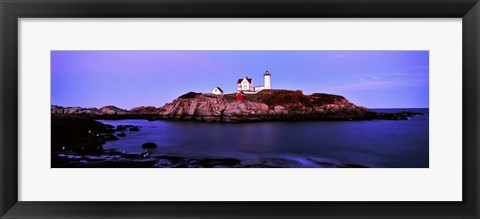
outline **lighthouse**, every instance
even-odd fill
[[[271,89],[271,79],[270,81],[271,76],[268,70],[264,73],[264,89]]]
[[[242,92],[244,93],[242,94],[254,94],[265,89],[271,89],[271,75],[268,70],[264,73],[264,85],[262,86],[258,86],[254,87],[253,84],[253,79],[248,77],[246,77],[242,79],[238,79],[237,82],[237,91]]]

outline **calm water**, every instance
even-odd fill
[[[117,125],[133,125],[140,126],[140,132],[125,131],[127,137],[119,137],[121,140],[108,142],[104,145],[105,149],[113,149],[130,153],[142,153],[141,144],[148,142],[154,142],[159,146],[149,153],[159,155],[179,156],[193,158],[226,158],[231,157],[240,159],[245,162],[266,158],[281,158],[293,160],[308,168],[316,165],[312,161],[346,164],[356,164],[371,167],[416,167],[427,168],[429,163],[429,124],[428,109],[370,109],[379,112],[396,112],[404,110],[423,112],[427,116],[417,116],[408,120],[392,121],[384,120],[362,121],[326,121],[292,122],[229,123],[208,123],[184,121],[113,120],[98,120],[106,124]]]

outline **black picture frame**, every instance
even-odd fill
[[[370,218],[374,217],[389,218],[479,218],[479,171],[479,95],[480,21],[480,6],[477,0],[242,0],[147,0],[137,1],[133,0],[101,1],[83,0],[0,0],[1,37],[0,48],[1,53],[0,96],[1,111],[0,116],[0,163],[1,167],[0,176],[0,214],[2,218],[74,218],[119,218],[192,218],[196,217],[249,218]],[[73,17],[103,18],[164,17],[211,17],[215,18],[236,17],[263,17],[276,18],[311,17],[388,18],[397,17],[420,18],[438,18],[451,17],[462,18],[463,50],[462,96],[463,104],[463,202],[457,202],[28,202],[18,201],[18,156],[17,147],[18,139],[18,18],[71,18]]]

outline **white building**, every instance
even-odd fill
[[[268,70],[264,73],[264,89],[271,89],[271,75]]]
[[[264,85],[255,87],[253,85],[253,79],[251,78],[246,77],[242,79],[238,79],[237,84],[237,89],[238,91],[242,91],[245,93],[256,93],[262,90],[269,89],[271,89],[271,74],[267,70],[264,74]]]
[[[211,93],[217,95],[223,95],[223,91],[220,87],[216,86],[216,88],[215,86]]]
[[[245,77],[245,78],[237,80],[237,90],[240,91],[254,91],[253,80],[252,78]]]

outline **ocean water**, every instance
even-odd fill
[[[114,149],[120,152],[140,154],[146,151],[140,146],[147,142],[154,142],[159,146],[155,149],[149,150],[149,154],[195,158],[235,158],[240,159],[245,163],[254,163],[260,159],[272,159],[292,160],[292,167],[317,167],[318,163],[351,164],[381,168],[429,168],[429,122],[428,109],[371,109],[372,111],[383,112],[415,111],[424,113],[426,116],[416,116],[407,120],[338,121],[269,122],[247,123],[209,123],[189,121],[158,121],[136,120],[97,120],[103,123],[114,125],[133,125],[141,127],[139,132],[125,131],[127,137],[122,137],[117,141],[109,141],[104,145],[104,149]]]

